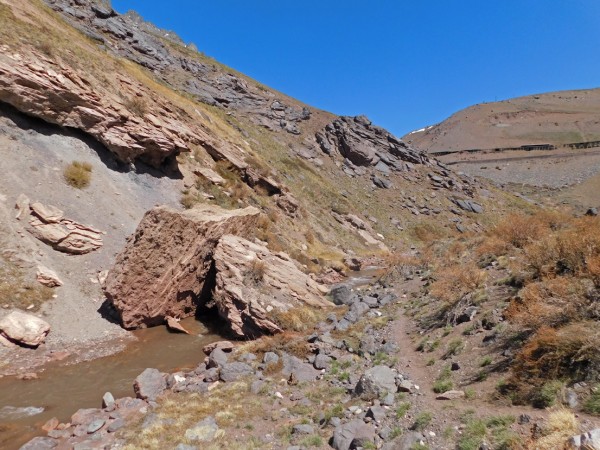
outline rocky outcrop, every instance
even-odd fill
[[[30,211],[29,225],[27,229],[33,236],[57,250],[65,253],[76,254],[85,254],[101,248],[103,244],[102,238],[103,232],[64,217],[63,211],[51,205],[44,205],[37,202],[29,205]],[[46,272],[38,270],[38,280],[43,284],[50,283],[58,286],[63,284],[54,273],[46,268]],[[19,218],[23,217],[22,211],[20,211]]]
[[[38,282],[43,285],[49,287],[55,287],[62,286],[63,283],[55,272],[45,266],[39,265],[37,269],[36,277]]]
[[[274,93],[247,81],[239,75],[225,71],[219,66],[199,57],[193,57],[191,51],[194,46],[186,46],[174,32],[160,29],[145,20],[132,10],[121,16],[110,8],[103,8],[100,13],[95,2],[91,0],[45,0],[53,9],[61,13],[67,21],[93,39],[105,44],[108,50],[119,56],[130,60],[147,68],[178,89],[191,95],[197,100],[210,105],[245,112],[252,122],[273,131],[283,131],[296,135],[302,133],[298,124],[309,119],[312,113],[308,108],[290,105],[275,97]],[[170,41],[178,45],[165,45],[165,41]]]
[[[329,154],[338,153],[351,162],[355,166],[375,167],[380,173],[387,174],[393,171],[403,171],[410,170],[412,164],[430,164],[429,159],[426,155],[411,147],[382,128],[371,124],[370,120],[364,116],[355,117],[339,117],[329,124],[321,131],[316,134],[317,141],[324,153]]]
[[[224,235],[218,243],[214,256],[216,279],[213,300],[221,315],[228,322],[232,332],[239,337],[260,335],[266,333],[273,334],[283,330],[273,318],[278,312],[285,312],[293,308],[306,305],[319,308],[331,305],[322,295],[324,288],[298,269],[291,258],[283,252],[274,254],[265,246],[234,235]]]
[[[11,342],[30,347],[36,347],[43,343],[50,330],[50,325],[43,320],[33,315],[17,310],[12,312],[0,320],[0,336],[6,338]]]
[[[220,238],[226,234],[248,235],[255,226],[260,212],[252,207],[236,210],[227,210],[211,205],[203,205],[187,211],[179,211],[166,207],[157,207],[147,212],[123,251],[118,255],[114,266],[109,272],[104,287],[105,294],[116,310],[124,327],[131,329],[162,324],[168,316],[183,318],[194,314],[202,299],[207,299],[212,286],[205,285],[213,262],[213,254]]]

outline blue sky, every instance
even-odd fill
[[[314,106],[342,115],[366,114],[376,123],[401,136],[409,131],[439,122],[458,110],[477,103],[548,91],[600,87],[600,2],[596,0],[414,0],[410,1],[392,0],[293,0],[172,0],[168,2],[155,0],[112,0],[113,9],[123,13],[132,8],[158,26],[176,31],[184,41],[195,43],[200,51],[274,88]]]

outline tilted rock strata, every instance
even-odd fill
[[[318,308],[331,306],[331,303],[323,298],[322,289],[316,282],[298,269],[290,257],[284,253],[273,254],[267,247],[233,235],[224,235],[219,242],[214,255],[216,278],[213,300],[221,316],[226,319],[232,332],[239,337],[250,337],[266,333],[271,334],[283,331],[272,317],[279,311],[287,311],[292,308],[305,305]]]
[[[59,209],[51,205],[44,205],[37,202],[28,206],[31,213],[27,229],[33,236],[57,250],[65,253],[76,254],[85,254],[98,249],[103,246],[102,236],[104,233],[89,226],[84,225],[72,220],[64,218],[64,213]],[[28,201],[21,200],[21,203],[28,204]],[[54,273],[54,278],[58,279]],[[24,213],[20,212],[20,216]]]
[[[255,228],[260,211],[252,207],[235,210],[225,210],[217,206],[203,205],[187,211],[178,211],[168,207],[157,207],[147,212],[124,249],[117,257],[114,267],[110,270],[104,286],[104,292],[117,311],[124,327],[131,329],[162,324],[168,316],[180,318],[189,317],[195,313],[200,299],[208,295],[205,291],[205,282],[213,261],[213,254],[219,240],[224,234],[236,234],[247,235]]]
[[[316,134],[316,138],[323,152],[330,154],[337,152],[357,166],[374,166],[379,171],[385,174],[394,171],[404,171],[409,170],[413,164],[431,164],[430,160],[424,153],[412,148],[382,128],[371,124],[370,120],[362,115],[355,117],[339,117],[329,124],[321,131]]]
[[[150,113],[145,114],[144,119],[137,117],[129,111],[120,98],[107,92],[98,92],[90,81],[85,79],[69,67],[56,65],[39,59],[34,60],[18,53],[11,53],[8,46],[2,46],[0,54],[0,101],[8,103],[22,112],[55,124],[79,129],[91,135],[103,144],[123,162],[132,162],[139,158],[156,167],[160,166],[165,159],[188,149],[186,142],[194,142],[193,132],[180,122],[170,118],[168,114],[160,114],[160,118]]]

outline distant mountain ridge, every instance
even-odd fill
[[[434,153],[474,149],[514,148],[524,146],[550,145],[560,147],[566,144],[580,143],[600,140],[600,88],[582,90],[562,91],[531,95],[502,101],[474,105],[457,112],[441,123],[415,131],[404,136],[404,140],[421,149]]]

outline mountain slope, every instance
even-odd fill
[[[473,149],[488,149],[514,147],[539,144],[550,144],[558,146],[571,143],[600,140],[600,89],[587,89],[589,90],[563,91],[526,96],[498,102],[479,104],[469,107],[454,114],[442,122],[426,129],[407,134],[403,138],[417,147],[432,153]]]

